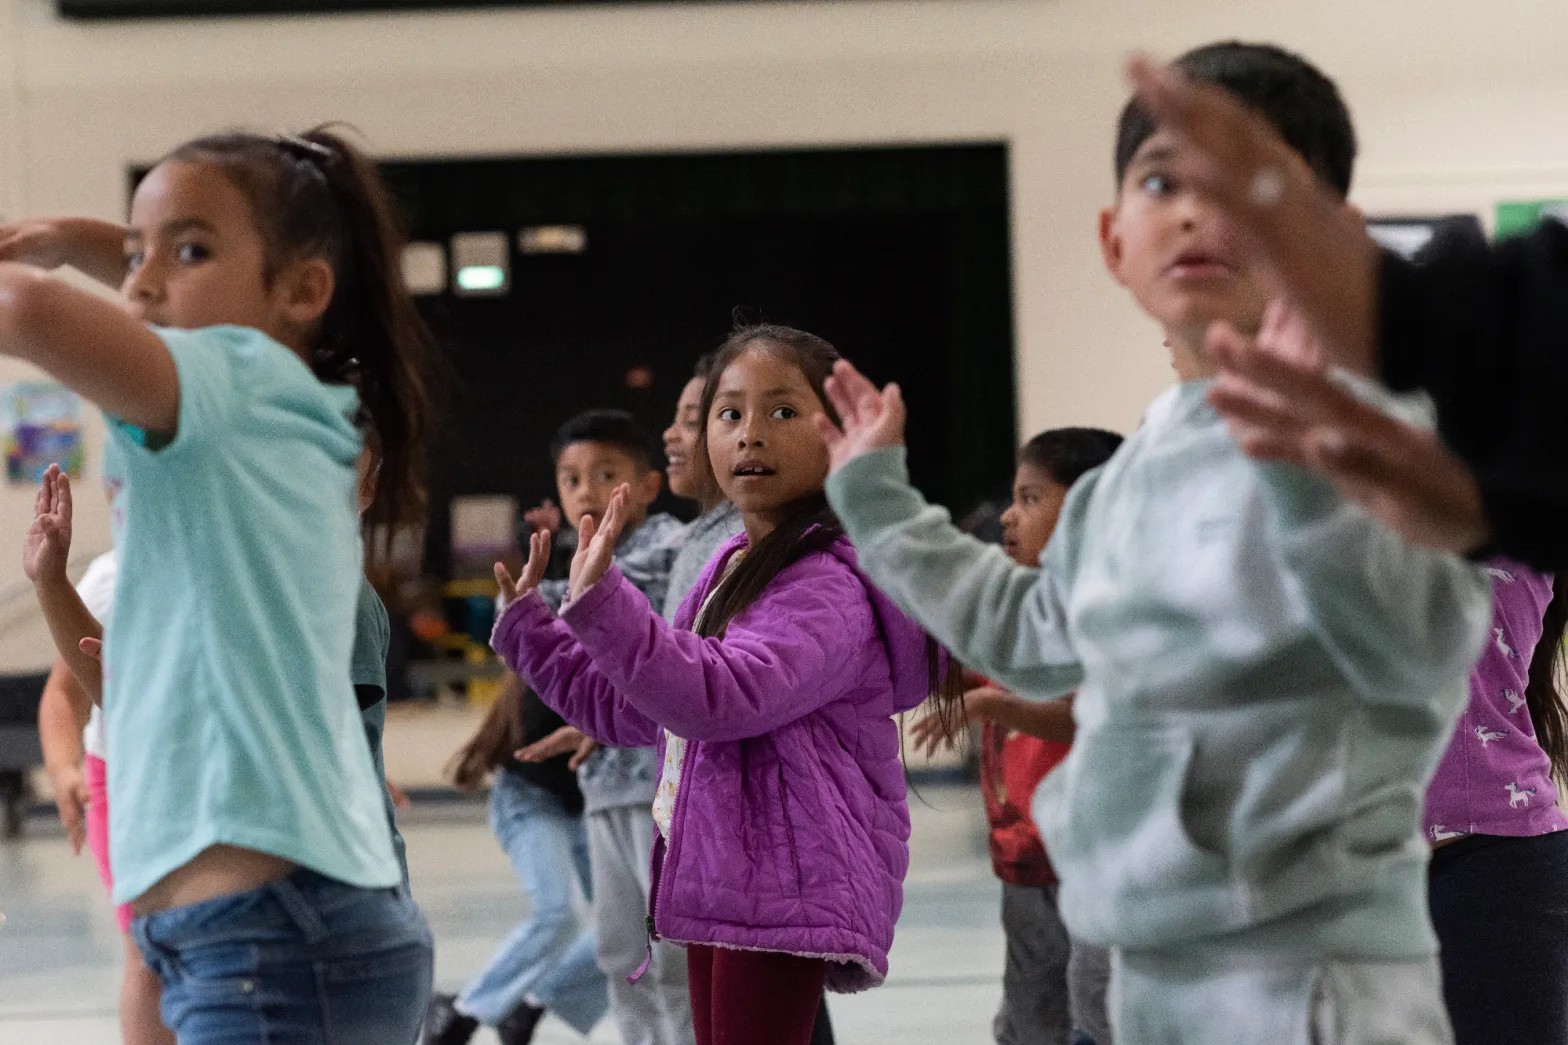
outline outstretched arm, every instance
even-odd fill
[[[827,390],[842,420],[842,429],[821,415],[817,421],[829,448],[832,470],[827,483],[827,496],[857,548],[861,568],[958,659],[1030,698],[1058,697],[1077,688],[1084,674],[1068,635],[1062,585],[1068,567],[1075,506],[1086,503],[1080,495],[1070,498],[1057,534],[1049,546],[1045,570],[1017,566],[1001,551],[961,532],[943,509],[928,504],[908,482],[903,441],[904,407],[896,384],[880,391],[846,362],[838,363]]]
[[[126,227],[118,223],[79,217],[26,219],[0,226],[0,261],[14,261],[48,270],[67,265],[109,287],[119,288],[126,275],[125,245]]]
[[[177,424],[180,388],[173,357],[159,337],[115,302],[72,286],[35,267],[0,261],[0,352],[32,363],[104,410],[107,414],[156,435],[173,436]]]

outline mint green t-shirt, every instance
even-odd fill
[[[105,726],[110,750],[111,850],[115,902],[129,902],[209,847],[221,843],[273,854],[352,885],[390,888],[401,879],[350,676],[362,555],[355,502],[356,460],[362,442],[353,421],[357,400],[353,389],[323,384],[293,352],[251,328],[215,327],[197,330],[156,330],[171,352],[180,383],[177,431],[172,441],[154,447],[139,429],[113,422],[105,467],[118,494],[113,520],[121,566],[105,651]]]

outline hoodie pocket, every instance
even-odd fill
[[[1156,947],[1232,928],[1244,920],[1242,896],[1232,885],[1227,858],[1195,843],[1182,815],[1197,744],[1194,737],[1183,729],[1117,726],[1078,735],[1068,759],[1041,784],[1033,809],[1062,884],[1062,910],[1072,931],[1093,943],[1134,948]]]

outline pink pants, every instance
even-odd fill
[[[109,811],[107,791],[107,770],[105,761],[89,754],[84,757],[84,767],[89,796],[89,802],[86,812],[87,843],[95,858],[103,884],[112,893],[113,881],[109,855]],[[115,907],[116,918],[122,933],[129,933],[133,916],[129,904],[122,904]]]

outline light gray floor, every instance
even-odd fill
[[[912,798],[914,833],[911,869],[888,982],[882,989],[830,1001],[839,1041],[845,1045],[984,1045],[1000,991],[1002,942],[997,913],[999,892],[985,853],[983,812],[978,790],[959,786],[922,786],[929,807]],[[35,817],[23,841],[0,844],[0,968],[0,1042],[4,1045],[113,1045],[117,1040],[114,1012],[120,942],[89,855],[73,858],[59,830]],[[427,911],[437,937],[437,986],[452,990],[483,963],[494,943],[527,908],[477,806],[441,803],[413,809],[404,818],[415,895]],[[547,1021],[536,1039],[542,1045],[563,1045],[581,1040],[562,1024]],[[619,1039],[607,1021],[590,1040],[607,1045]],[[485,1033],[474,1040],[488,1045],[495,1040]]]

